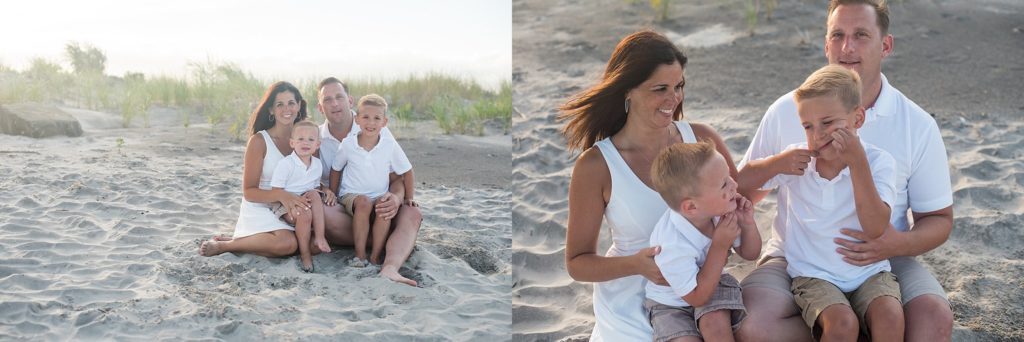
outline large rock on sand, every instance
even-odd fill
[[[32,103],[24,103],[20,104],[0,105],[0,133],[12,135],[19,135],[37,138],[49,137],[56,135],[63,135],[71,137],[81,136],[83,131],[79,122],[72,116],[55,106]]]

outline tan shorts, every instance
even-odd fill
[[[899,301],[901,296],[896,276],[891,272],[883,271],[868,278],[860,287],[853,291],[845,293],[832,283],[822,279],[807,277],[799,277],[793,278],[791,287],[796,303],[800,307],[806,324],[813,329],[819,315],[829,306],[838,304],[847,306],[853,309],[859,319],[862,332],[868,333],[866,322],[866,312],[871,302],[881,297],[889,296]]]
[[[683,307],[665,305],[650,299],[645,298],[644,307],[654,330],[654,341],[661,342],[684,336],[700,336],[698,320],[707,313],[719,310],[731,310],[731,322],[734,332],[746,316],[746,311],[742,303],[741,289],[737,280],[729,274],[722,274],[718,285],[709,301],[704,306],[696,307],[689,306]]]
[[[351,216],[354,216],[354,203],[355,199],[359,196],[366,196],[359,194],[353,193],[343,194],[340,200],[340,204],[344,207],[345,211]],[[375,211],[371,210],[371,220],[375,215]],[[373,202],[377,199],[373,198],[370,198],[371,202]]]
[[[935,277],[913,257],[900,256],[889,259],[892,271],[898,279],[902,301],[904,306],[916,297],[928,294],[937,296],[943,299],[948,303],[948,298],[944,290]],[[771,289],[792,298],[791,285],[791,279],[786,270],[788,263],[784,257],[765,257],[760,260],[756,269],[743,279],[741,283],[743,288],[758,287]]]

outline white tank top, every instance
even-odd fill
[[[271,183],[273,174],[279,161],[285,157],[280,151],[266,130],[263,130],[258,132],[265,139],[266,149],[265,156],[263,162],[262,171],[259,183],[259,188],[262,190],[272,190]]]

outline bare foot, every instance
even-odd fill
[[[376,265],[380,265],[380,259],[379,255],[378,255],[371,253],[371,255],[368,260],[371,264]]]
[[[392,281],[401,283],[412,286],[417,286],[417,282],[413,280],[404,277],[399,274],[397,268],[390,266],[385,266],[381,269],[380,276],[384,277]]]
[[[300,255],[301,267],[303,271],[307,273],[311,273],[314,271],[312,257],[310,256],[304,257]]]
[[[216,235],[211,238],[215,241],[230,241],[234,239],[231,237],[220,235]]]
[[[200,246],[199,253],[202,256],[210,257],[218,255],[223,253],[220,245],[224,243],[225,240],[218,240],[216,236],[213,239],[202,242]]]
[[[332,251],[331,250],[328,243],[323,237],[315,239],[315,243],[320,252],[325,253],[329,253]]]

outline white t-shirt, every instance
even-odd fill
[[[326,119],[319,127],[321,139],[320,152],[320,158],[322,162],[323,173],[321,179],[324,184],[329,184],[329,177],[332,165],[341,142],[331,134],[328,127],[329,123]],[[353,118],[352,126],[347,136],[342,139],[353,136],[360,132],[360,128]],[[394,138],[392,132],[385,126],[380,133],[382,137],[387,137]],[[330,189],[337,194],[337,189]],[[355,111],[352,115],[355,116]]]
[[[647,282],[645,289],[646,297],[661,304],[680,307],[691,306],[681,298],[693,291],[697,285],[697,274],[705,262],[712,240],[701,233],[695,226],[679,213],[669,209],[662,216],[656,225],[651,235],[650,242],[651,247],[659,245],[663,248],[660,253],[654,257],[656,264],[670,286],[658,285],[652,282]],[[740,241],[739,236],[734,243],[734,247],[739,246]],[[723,269],[722,274],[728,273]],[[717,225],[718,218],[714,218]]]
[[[394,138],[386,137],[382,134],[379,138],[378,143],[369,151],[359,147],[357,136],[350,136],[341,142],[332,167],[335,171],[343,171],[339,194],[343,195],[353,193],[365,195],[371,198],[376,198],[388,191],[390,180],[390,173],[403,174],[411,170],[412,166],[404,152]]]
[[[803,176],[778,175],[769,180],[761,189],[768,190],[775,188],[786,189],[787,217],[783,248],[788,265],[787,271],[791,277],[811,277],[826,280],[840,288],[844,292],[854,291],[871,276],[883,271],[891,271],[888,259],[864,266],[854,266],[842,260],[842,255],[836,252],[835,238],[851,238],[840,233],[841,227],[864,231],[856,213],[853,185],[849,167],[845,168],[831,180],[822,178],[816,170],[817,158],[813,158]],[[862,141],[875,186],[880,199],[891,207],[895,197],[895,187],[894,182],[895,162],[887,152]],[[796,148],[807,149],[807,143],[788,146],[786,150]]]
[[[896,196],[893,203],[890,221],[897,230],[904,231],[909,229],[907,208],[915,212],[928,212],[938,210],[952,205],[952,194],[948,160],[938,127],[932,117],[888,83],[887,79],[882,74],[882,88],[874,106],[866,111],[865,124],[857,132],[862,140],[872,144],[889,153],[896,162],[895,179]],[[786,146],[807,141],[798,116],[792,91],[771,105],[763,118],[739,167],[742,168],[749,160],[759,160],[781,153]],[[778,196],[777,215],[772,225],[773,234],[764,251],[765,255],[782,256],[781,248],[786,226],[787,209],[785,189],[780,189]]]
[[[313,189],[320,185],[320,176],[322,172],[322,165],[318,158],[311,156],[311,162],[308,167],[304,164],[295,151],[281,160],[277,165],[273,174],[271,182],[271,187],[282,188],[286,191],[297,195],[301,195],[308,191]]]

